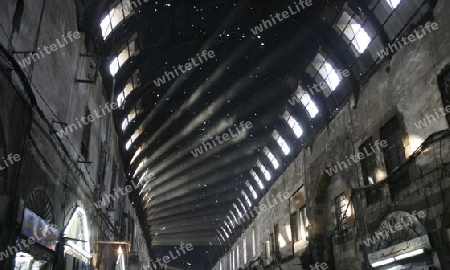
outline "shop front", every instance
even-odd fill
[[[89,237],[90,234],[87,221],[86,213],[81,207],[77,207],[72,215],[72,216],[64,231],[64,252],[65,270],[85,270],[90,269],[92,256],[91,253]]]
[[[8,251],[15,256],[14,261],[14,269],[18,270],[39,269],[51,270],[56,257],[56,244],[57,246],[59,232],[54,225],[49,223],[40,217],[28,208],[24,208],[20,234],[16,239],[14,247],[10,247]]]
[[[381,270],[425,270],[438,269],[439,262],[436,252],[431,245],[429,236],[425,228],[420,221],[421,216],[417,217],[407,212],[401,211],[396,211],[386,216],[379,226],[372,239],[377,243],[372,246],[372,250],[366,254],[368,263],[372,269]]]
[[[369,254],[368,257],[369,262],[374,269],[387,270],[402,270],[406,269],[421,270],[427,270],[436,269],[433,262],[433,251],[429,241],[429,237],[425,233],[425,235],[418,237],[412,239]]]

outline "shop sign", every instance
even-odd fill
[[[370,264],[374,264],[376,262],[385,260],[396,257],[403,254],[419,249],[424,249],[431,248],[428,235],[425,235],[406,241],[396,245],[394,245],[385,249],[380,250],[376,252],[368,254],[368,259]]]
[[[34,239],[36,243],[40,244],[52,250],[55,250],[58,240],[59,232],[54,225],[49,223],[38,216],[33,212],[27,208],[24,208],[24,215],[22,223],[21,234],[26,237],[30,237]]]

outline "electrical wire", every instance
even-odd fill
[[[30,83],[29,79],[25,75],[25,73],[20,67],[12,56],[8,53],[4,47],[0,43],[0,52],[2,52],[1,56],[8,62],[12,65],[10,71],[15,71],[24,88],[25,93],[28,95],[24,96],[20,90],[16,88],[14,83],[3,67],[0,67],[0,70],[10,82],[13,87],[15,92],[27,103],[32,110],[36,111],[38,116],[46,123],[49,130],[53,130],[53,127],[50,121],[48,120],[46,115],[38,105],[33,93],[31,86],[35,87],[36,92],[37,90],[34,84]],[[91,193],[91,197],[93,193],[94,193],[90,187],[89,183],[86,181],[85,174],[77,165],[77,161],[73,160],[68,150],[60,138],[55,134],[53,137],[59,145],[63,155],[67,157],[67,164],[69,171],[72,166],[78,174],[84,182],[87,187]],[[105,223],[109,225],[110,229],[115,227],[111,223],[108,216],[106,216],[103,212],[99,211],[100,215],[105,222]],[[68,187],[75,195],[78,191],[70,187]],[[86,209],[87,213],[94,214],[89,212],[89,209]],[[92,177],[87,170],[87,174],[92,178]],[[72,147],[74,145],[71,143]]]

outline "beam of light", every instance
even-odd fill
[[[192,123],[196,122],[195,126],[204,122],[212,115],[214,111],[223,107],[227,104],[227,101],[233,97],[238,92],[237,89],[243,88],[252,82],[246,78],[239,81],[232,87],[220,98],[212,103],[209,107],[196,118]],[[176,157],[166,162],[160,164],[154,169],[155,174],[174,163],[178,160],[182,158],[184,154],[188,154],[192,147],[185,147]],[[265,70],[285,52],[284,48],[279,50],[269,56],[259,65],[261,72]],[[173,140],[167,142],[162,146],[148,158],[149,160],[160,155],[164,151],[172,147],[172,141],[175,142],[180,139],[176,137],[172,137]],[[180,109],[175,112],[168,121],[165,122],[165,126],[168,127],[170,120],[175,121],[184,113],[182,108],[192,106],[188,101],[182,105]],[[194,129],[196,127],[191,125],[185,129],[178,137],[183,137]],[[154,134],[153,138],[148,139],[146,145],[149,146],[156,137],[156,133],[160,132],[164,132],[164,130],[159,130]],[[189,163],[193,165],[199,161],[200,156],[197,160],[191,159],[193,160]],[[212,85],[210,77],[205,87]],[[226,69],[227,64],[226,64],[217,69],[219,70]],[[219,131],[215,130],[211,130],[211,134],[215,135]],[[246,110],[250,111],[254,108],[248,105]],[[177,170],[171,170],[173,175],[177,173]],[[241,51],[245,53],[246,49]],[[235,55],[239,57],[240,53]],[[199,89],[205,86],[201,85]],[[251,45],[251,43],[244,45]],[[214,73],[213,77],[217,75]],[[154,109],[151,113],[155,112]],[[270,96],[266,97],[270,99]],[[143,144],[142,147],[146,147]],[[177,169],[182,170],[183,168]]]

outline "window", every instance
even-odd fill
[[[255,229],[252,229],[252,254],[253,258],[256,257],[256,244]]]
[[[245,200],[249,207],[249,209],[252,205],[250,200],[248,196],[243,189],[242,191],[241,189],[241,194],[243,195]]]
[[[123,90],[118,95],[116,100],[119,107],[122,107],[128,95],[134,90],[140,86],[140,83],[139,70],[136,70],[133,74],[132,76],[127,82]]]
[[[239,263],[240,259],[240,252],[239,245],[237,245],[236,248],[236,268],[239,267],[240,261]]]
[[[229,214],[230,212],[231,216],[234,220],[234,221],[229,218],[230,225],[234,230],[236,226],[239,225],[236,217],[232,211],[230,209]]]
[[[389,6],[393,9],[397,8],[397,7],[401,2],[403,0],[386,0]]]
[[[243,256],[244,264],[248,263],[247,262],[247,250],[246,241],[246,237],[244,237],[243,240]]]
[[[222,234],[221,231],[218,231],[220,237],[225,243],[225,239]],[[219,242],[220,242],[220,241],[219,240]]]
[[[255,199],[257,199],[257,194],[253,187],[249,182],[250,181],[246,181],[246,186],[248,187],[254,198]]]
[[[235,261],[236,263],[235,258],[235,251],[233,248],[232,253],[232,269],[235,270],[236,269],[235,264],[236,266]]]
[[[394,117],[385,124],[380,130],[381,140],[385,140],[387,142],[387,146],[383,148],[383,153],[386,170],[387,175],[389,175],[395,170],[399,167],[405,162],[405,152],[402,139],[402,131],[397,117]],[[408,174],[408,170],[397,173],[389,182],[389,187],[392,198],[395,199],[400,191],[404,188],[408,186],[410,183]]]
[[[450,104],[450,65],[447,65],[438,77],[438,84],[441,94],[442,100],[444,107],[445,110],[448,111],[447,108],[449,108]],[[450,113],[446,113],[447,122],[450,126]]]
[[[294,212],[291,216],[293,227],[292,234],[292,238],[294,242],[296,242],[302,240],[306,240],[306,239],[309,235],[307,229],[309,222],[307,219],[306,212],[306,206],[304,206],[300,208],[299,207],[298,211]]]
[[[221,228],[223,231],[226,237],[229,238],[229,234],[227,232],[224,227],[221,227]],[[227,227],[229,225],[225,222],[224,222]]]
[[[363,27],[354,20],[348,13],[344,11],[337,25],[337,26],[345,35],[353,45],[360,54],[364,52],[369,45],[371,41],[371,39]]]
[[[115,195],[116,181],[117,171],[118,167],[116,162],[114,159],[112,167],[111,183],[110,188],[110,193],[113,199],[111,201],[108,208],[110,209],[114,209],[114,205],[115,199],[114,201]]]
[[[278,161],[270,150],[266,147],[265,146],[263,150],[264,152],[264,153],[272,164],[275,170],[276,169],[279,167],[279,163]]]
[[[232,232],[231,228],[234,228],[234,224],[231,220],[231,219],[227,214],[228,224],[225,220],[224,223],[226,226],[226,227],[231,234]]]
[[[311,119],[315,118],[319,111],[316,105],[309,94],[299,85],[295,93],[294,94],[297,101],[297,102],[301,102],[307,111],[308,114]]]
[[[257,167],[260,169],[264,176],[267,181],[269,181],[271,179],[271,175],[270,173],[260,161],[261,160],[257,160]]]
[[[308,239],[307,241],[308,233],[308,228],[309,222],[307,218],[306,211],[306,202],[307,204],[306,195],[306,191],[304,185],[295,192],[292,195],[289,199],[290,226],[290,234],[293,245],[293,249],[294,254],[298,255],[302,253],[308,244]],[[316,221],[320,223],[318,218]]]
[[[242,214],[238,207],[235,203],[233,203],[233,207],[237,213],[240,218],[242,218]]]
[[[303,132],[303,131],[296,119],[291,115],[289,111],[285,111],[283,115],[283,117],[288,124],[290,126],[297,138],[299,138],[302,136]]]
[[[239,198],[237,199],[240,205],[244,212],[246,212],[247,211],[241,199]]]
[[[233,217],[235,226],[232,227],[235,227],[236,225],[240,225],[240,220],[238,223],[238,220],[236,216],[232,210],[229,211],[229,212],[231,215]]]
[[[325,59],[322,55],[322,54],[318,53],[315,58],[312,64],[314,67],[319,73],[324,80],[325,80],[331,91],[334,91],[340,83],[341,80],[338,74],[331,64],[327,61]]]
[[[234,229],[235,228],[237,224],[237,220],[234,214],[231,210],[229,210],[229,215],[230,213],[231,217],[229,216],[227,216],[231,227]]]
[[[137,40],[136,38],[137,34],[136,34],[132,37],[132,41],[128,41],[125,47],[120,54],[117,55],[113,60],[110,65],[110,74],[113,76],[117,73],[120,67],[131,57],[137,54],[138,52],[137,44]]]
[[[130,113],[127,116],[122,122],[122,131],[125,131],[131,121],[133,121],[137,115],[141,113],[142,110],[138,109],[132,109]]]
[[[146,201],[144,207],[146,207],[152,199],[152,197],[148,195],[149,193],[148,191],[144,197],[143,196],[143,201],[147,200]],[[143,190],[142,188],[141,191]]]
[[[85,161],[88,160],[89,150],[90,140],[91,126],[92,124],[89,120],[87,124],[87,125],[84,126],[82,136],[81,149],[81,153],[85,160]],[[85,118],[89,118],[87,117],[90,116],[90,112],[88,108],[86,106],[85,111]]]
[[[299,214],[297,210],[296,212],[292,213],[291,216],[291,226],[293,229],[291,230],[292,238],[294,243],[300,240],[301,239],[300,232]]]
[[[135,235],[135,223],[134,219],[130,218],[129,217],[128,235],[129,239],[126,240],[128,240],[132,243],[134,243]]]
[[[270,241],[266,241],[265,243],[264,241],[264,259],[266,263],[266,264],[270,264],[271,260],[272,262],[271,249],[271,245]]]
[[[149,160],[146,158],[144,158],[139,164],[134,173],[133,177],[137,177],[136,176],[140,171],[141,173],[141,170],[147,162]]]
[[[290,150],[290,149],[286,142],[281,136],[278,132],[277,130],[274,130],[272,134],[272,136],[274,139],[278,144],[281,148],[283,152],[285,155],[289,154]]]
[[[343,194],[341,194],[335,198],[335,204],[336,222],[338,229],[337,233],[338,243],[341,244],[350,240],[351,238],[350,229],[349,231],[347,212],[349,206],[349,202]]]
[[[264,186],[261,180],[254,170],[250,170],[250,173],[257,183],[261,190],[264,189]]]
[[[274,250],[274,255],[277,260],[280,260],[281,258],[280,250],[279,237],[280,236],[278,224],[277,224],[275,225],[274,226],[274,232],[272,236],[274,238],[272,238]]]
[[[398,117],[394,117],[380,129],[380,133],[382,140],[387,140],[387,147],[383,148],[387,174],[391,173],[405,161],[405,157],[401,131],[399,122],[397,118]]]
[[[226,233],[226,232],[222,226],[221,228],[224,232],[224,234],[221,234],[223,233],[219,231],[219,233],[221,237],[223,240],[224,241],[225,241],[225,237],[223,235],[227,234]],[[227,237],[228,239],[228,236]]]
[[[376,160],[376,153],[372,153],[371,155],[368,155],[364,158],[360,160],[362,170],[363,182],[364,186],[375,184],[377,180],[376,177],[376,171],[377,167]],[[381,194],[378,188],[372,190],[368,190],[365,192],[367,204],[369,205],[374,203],[381,199]],[[367,139],[359,148],[359,152],[364,153],[370,150],[373,142],[372,138]]]
[[[103,18],[100,24],[100,27],[102,31],[102,35],[104,41],[118,25],[127,17],[132,14],[131,3],[135,2],[134,1],[126,0],[122,0],[122,3],[119,3],[115,8],[111,9],[109,13]]]
[[[133,142],[141,135],[143,131],[139,129],[137,129],[131,136],[127,143],[126,144],[126,150],[128,150]]]
[[[106,142],[102,142],[99,146],[100,146],[98,158],[97,178],[98,184],[100,184],[100,186],[104,184],[104,180],[106,160],[106,150],[107,146]]]
[[[142,148],[138,148],[135,152],[130,162],[130,164],[132,164],[142,151]]]

